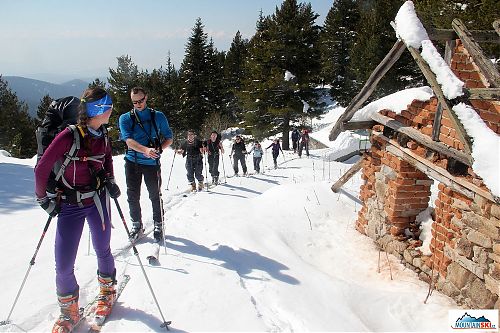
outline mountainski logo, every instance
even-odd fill
[[[498,310],[449,310],[449,319],[452,329],[457,330],[462,330],[489,331],[498,331]]]

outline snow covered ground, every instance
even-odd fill
[[[347,183],[340,194],[331,193],[330,186],[351,164],[322,161],[325,151],[312,151],[311,157],[299,159],[289,152],[279,157],[280,167],[276,170],[267,169],[273,164],[269,151],[265,158],[265,174],[227,178],[227,182],[212,189],[183,197],[187,186],[183,158],[176,156],[168,191],[166,186],[174,153],[169,150],[162,155],[163,196],[166,214],[167,247],[161,249],[158,267],[149,265],[146,258],[151,246],[148,239],[136,247],[166,320],[172,320],[171,331],[447,331],[448,310],[457,307],[450,299],[436,292],[424,305],[428,286],[393,257],[389,257],[394,279],[390,280],[389,265],[384,256],[380,263],[381,271],[377,273],[379,253],[372,240],[355,231],[354,225],[360,205],[358,192],[361,181],[359,174]],[[0,320],[6,319],[48,217],[33,201],[33,160],[21,160],[0,155],[0,237],[2,300],[0,307]],[[118,278],[127,273],[132,277],[102,332],[160,332],[162,320],[135,256],[127,247],[127,235],[114,206],[112,246],[116,259]],[[53,249],[55,228],[55,220],[48,230],[19,300],[11,316],[12,325],[0,326],[0,332],[48,332],[58,314],[55,290]],[[80,287],[80,304],[84,304],[97,294],[96,259],[88,243],[88,229],[82,235],[75,271]],[[125,193],[122,155],[114,159],[116,179]],[[145,188],[142,203],[147,227],[153,223]],[[233,176],[227,152],[224,158],[226,176]],[[126,194],[118,199],[129,221]],[[85,323],[78,331],[85,332],[88,328]],[[249,172],[254,172],[248,157]],[[225,180],[221,164],[221,179]]]

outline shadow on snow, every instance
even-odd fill
[[[288,267],[274,260],[251,251],[244,249],[240,249],[236,250],[226,245],[219,245],[213,250],[189,240],[172,236],[167,236],[166,239],[169,240],[167,247],[180,252],[212,259],[223,262],[220,264],[215,264],[227,269],[235,271],[241,277],[247,279],[258,279],[247,275],[254,270],[258,270],[266,272],[273,278],[283,282],[296,285],[300,283],[297,279],[281,272],[288,269]]]

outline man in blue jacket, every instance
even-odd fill
[[[125,157],[125,171],[128,201],[132,226],[130,233],[130,239],[136,239],[144,230],[141,213],[140,200],[141,185],[143,177],[152,205],[155,240],[160,241],[163,237],[162,210],[160,198],[161,182],[160,155],[162,151],[172,144],[172,133],[166,117],[163,113],[147,107],[147,93],[142,87],[133,87],[130,95],[134,107],[131,111],[121,115],[119,119],[119,124],[122,140],[126,142],[128,148]]]

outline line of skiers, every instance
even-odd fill
[[[61,313],[52,328],[53,333],[70,332],[79,320],[79,287],[73,270],[85,219],[88,223],[97,260],[97,278],[100,288],[99,297],[96,307],[96,314],[106,316],[111,312],[116,296],[116,269],[110,246],[111,230],[110,198],[116,200],[122,192],[114,179],[112,154],[105,126],[108,122],[113,108],[111,96],[102,88],[88,88],[79,99],[75,97],[75,125],[67,127],[64,121],[51,127],[54,117],[47,115],[42,125],[47,121],[47,128],[62,127],[49,139],[39,141],[47,143],[35,168],[35,190],[37,202],[51,217],[58,216],[55,244],[56,290]],[[128,145],[125,155],[125,172],[128,207],[132,226],[129,236],[133,243],[144,231],[140,201],[141,187],[143,179],[148,192],[153,214],[154,236],[156,241],[164,240],[163,229],[163,204],[161,196],[161,155],[173,142],[173,135],[167,119],[163,113],[147,106],[148,95],[142,87],[133,87],[129,93],[133,109],[119,117],[120,138]],[[194,131],[188,130],[186,139],[175,152],[186,157],[187,178],[192,190],[202,190],[205,178],[203,174],[203,155],[207,156],[208,168],[214,184],[219,183],[219,160],[224,154],[220,133],[213,131],[207,140],[200,140]],[[256,172],[260,173],[264,149],[256,140],[248,153],[242,136],[237,135],[230,151],[234,173],[238,176],[240,164],[243,174],[247,176],[246,156],[253,153],[253,165]],[[309,136],[305,129],[299,137],[298,130],[293,129],[292,140],[294,150],[300,157],[304,148],[309,157]],[[278,138],[265,149],[271,148],[275,169],[281,148]],[[54,110],[60,116],[62,111]]]

